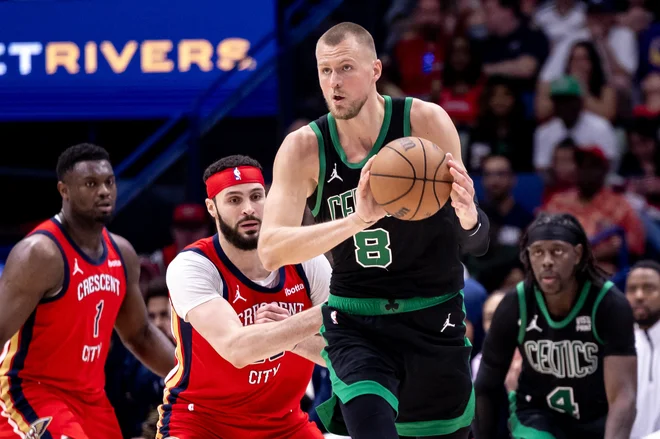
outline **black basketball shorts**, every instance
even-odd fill
[[[333,387],[333,397],[316,409],[327,430],[335,434],[348,435],[337,400],[345,404],[354,398],[366,394],[374,394],[383,397],[397,413],[396,426],[400,436],[423,436],[448,435],[469,426],[473,420],[475,400],[470,369],[471,346],[465,334],[463,295],[461,291],[441,298],[385,299],[353,299],[331,296],[322,310],[324,324],[321,332],[327,344],[322,354],[326,360]]]
[[[606,417],[587,422],[581,421],[564,414],[554,412],[548,408],[529,407],[517,397],[515,392],[510,392],[509,397],[510,408],[509,427],[513,439],[571,439],[575,438],[586,439],[602,439],[605,434]]]

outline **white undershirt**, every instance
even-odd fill
[[[190,310],[215,298],[222,297],[223,282],[217,268],[208,258],[193,251],[185,251],[177,255],[167,268],[166,280],[172,303],[177,315],[188,321],[187,316]],[[302,263],[303,270],[309,282],[311,302],[315,305],[325,302],[328,296],[331,271],[331,267],[326,257],[322,255]],[[279,270],[270,273],[264,280],[251,280],[257,284],[264,287],[273,287],[279,283]]]

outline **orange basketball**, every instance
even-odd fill
[[[403,220],[420,220],[430,217],[439,211],[447,201],[450,195],[453,180],[446,162],[446,154],[441,148],[428,140],[415,137],[405,137],[393,141],[384,146],[377,154],[371,167],[370,186],[375,199],[391,216]]]

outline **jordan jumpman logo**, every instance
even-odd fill
[[[243,297],[242,297],[239,289],[239,285],[237,285],[236,288],[236,294],[235,298],[232,303],[236,303],[238,299],[244,300],[242,301],[246,302],[248,301]]]

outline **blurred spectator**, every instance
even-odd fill
[[[525,107],[516,86],[516,82],[504,77],[491,77],[488,82],[483,94],[479,119],[470,140],[471,144],[467,152],[466,164],[472,172],[479,172],[482,168],[482,160],[489,155],[499,155],[507,157],[511,163],[515,172],[528,172],[533,170],[532,161],[533,127],[531,123],[525,119]]]
[[[584,99],[584,109],[611,121],[615,119],[617,107],[617,98],[615,89],[607,84],[600,56],[592,42],[587,41],[575,42],[571,50],[565,73],[573,77],[579,82]],[[539,120],[546,120],[554,115],[554,107],[550,95],[550,87],[549,83],[541,81],[539,83],[536,105],[536,115]]]
[[[162,403],[164,384],[164,380],[142,365],[137,358],[114,338],[109,355],[109,360],[106,366],[106,390],[110,401],[115,409],[124,437],[132,438],[140,435],[142,430],[142,424],[152,410]],[[158,278],[151,282],[145,296],[150,320],[156,324],[163,333],[173,340],[169,318],[162,314],[166,312],[169,317],[170,310],[167,287],[164,279]],[[165,312],[161,309],[164,301],[168,304]]]
[[[628,9],[619,13],[617,16],[617,23],[630,29],[637,34],[638,34],[648,29],[653,20],[653,14],[649,9],[645,7],[646,0],[628,0]],[[649,7],[651,3],[658,0],[648,0]]]
[[[576,184],[578,171],[576,159],[576,155],[578,148],[571,138],[567,138],[557,145],[553,154],[552,166],[546,176],[546,180],[542,197],[542,204],[547,203],[553,195],[574,188]]]
[[[655,123],[659,125],[660,117],[660,72],[651,72],[645,77],[641,83],[642,103],[635,108],[634,112],[636,116],[642,116],[650,118],[656,118]],[[658,61],[660,64],[660,38],[658,42],[659,57]]]
[[[576,41],[587,40],[592,41],[603,59],[604,71],[617,87],[625,89],[630,87],[630,81],[638,67],[639,56],[636,35],[631,29],[616,24],[616,10],[614,0],[588,0],[587,15],[587,27],[581,31],[575,32],[563,39],[553,50],[541,73],[541,79],[546,82],[550,82],[560,77],[566,69],[571,49]]]
[[[483,318],[482,324],[484,333],[487,333],[498,305],[504,297],[505,292],[501,290],[496,290],[489,295],[483,304],[483,308],[482,312]],[[473,380],[475,380],[477,375],[481,359],[481,353],[478,353],[473,359],[471,363]]]
[[[476,121],[479,110],[479,100],[483,87],[483,79],[480,59],[470,39],[463,35],[457,35],[451,40],[447,50],[446,60],[442,77],[442,88],[438,104],[442,106],[458,127],[472,126]]]
[[[159,276],[165,276],[167,267],[177,254],[187,246],[209,235],[209,216],[205,206],[201,204],[181,204],[175,207],[173,214],[171,231],[173,242],[169,245],[153,253],[149,257],[149,262],[155,266],[156,271]]]
[[[161,277],[151,282],[146,294],[145,301],[149,318],[154,324],[160,330],[175,344],[176,343],[172,333],[171,318],[171,308],[169,300],[169,295],[165,279]]]
[[[536,129],[534,143],[534,165],[538,171],[545,171],[550,167],[555,147],[562,141],[568,137],[572,138],[579,146],[598,144],[609,161],[618,162],[618,154],[617,139],[611,124],[605,119],[584,109],[583,93],[579,81],[571,76],[566,76],[552,82],[550,88],[550,93],[555,111],[555,117]]]
[[[533,221],[533,216],[518,204],[515,200],[512,192],[516,182],[509,159],[502,156],[490,156],[483,161],[483,183],[485,198],[480,204],[484,212],[488,215],[491,225],[490,232],[491,236],[489,250],[484,256],[478,258],[466,257],[466,264],[471,274],[489,291],[502,288],[515,283],[520,278],[519,241],[523,231]]]
[[[586,5],[579,0],[549,0],[540,6],[534,15],[534,22],[547,36],[552,47],[561,42],[564,38],[584,29],[586,22]]]
[[[648,28],[640,33],[639,39],[641,57],[639,61],[639,65],[637,75],[638,78],[643,78],[652,72],[660,72],[660,2],[656,0],[649,0],[649,6],[654,7],[658,10],[655,23],[651,24]]]
[[[504,290],[496,290],[490,294],[483,304],[483,311],[482,309],[483,319],[482,326],[484,334],[488,332],[494,314],[498,306],[505,294]],[[500,397],[500,407],[498,428],[496,433],[490,436],[494,439],[509,439],[507,424],[508,412],[508,404],[505,390],[503,387]],[[472,376],[473,381],[476,379],[481,360],[482,354],[480,352],[473,357],[471,364]]]
[[[485,19],[489,34],[484,42],[482,53],[484,64],[483,70],[488,76],[496,75],[512,77],[521,80],[521,89],[530,92],[534,90],[536,77],[541,66],[548,54],[548,41],[542,32],[532,30],[522,18],[519,0],[484,0]]]
[[[504,156],[493,155],[485,159],[483,163],[483,184],[486,197],[486,201],[480,205],[490,219],[491,229],[496,231],[494,242],[503,246],[518,247],[523,232],[533,220],[533,216],[516,202],[513,195],[513,189],[516,183],[516,178],[513,172],[510,161]]]
[[[627,298],[631,305],[637,325],[635,331],[638,370],[637,403],[637,416],[631,432],[631,439],[641,439],[654,432],[660,432],[660,381],[657,376],[660,362],[660,322],[660,264],[654,260],[641,261],[632,268],[627,278],[625,291]]]
[[[482,310],[483,304],[487,297],[487,290],[477,281],[469,276],[469,273],[465,269],[465,276],[463,292],[464,296],[464,304],[466,311],[466,321],[470,323],[467,329],[471,330],[469,338],[473,346],[472,356],[476,355],[481,350],[481,346],[484,337],[484,333],[482,327]]]
[[[634,256],[641,256],[645,250],[645,232],[642,222],[623,194],[615,193],[611,188],[604,186],[609,167],[609,163],[602,150],[596,146],[580,148],[577,154],[577,162],[579,170],[576,189],[554,195],[542,209],[548,212],[553,213],[569,213],[576,217],[580,222],[590,239],[603,232],[616,226],[621,227],[625,233],[625,239],[630,253]],[[593,249],[594,255],[603,269],[612,274],[616,272],[617,268],[617,259],[622,245],[622,241],[619,236],[614,236],[595,245]]]
[[[628,150],[622,159],[619,174],[627,179],[627,188],[631,191],[643,196],[649,204],[660,207],[660,148],[657,135],[658,127],[655,120],[640,117],[635,120],[628,133]]]
[[[391,62],[386,62],[386,77],[381,85],[382,90],[393,96],[400,95],[412,96],[427,100],[433,95],[438,95],[441,88],[441,80],[445,57],[445,48],[448,42],[445,32],[443,11],[440,0],[419,0],[413,12],[408,30],[402,34],[400,39],[394,46]],[[393,90],[393,83],[399,88],[400,92]]]

